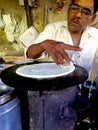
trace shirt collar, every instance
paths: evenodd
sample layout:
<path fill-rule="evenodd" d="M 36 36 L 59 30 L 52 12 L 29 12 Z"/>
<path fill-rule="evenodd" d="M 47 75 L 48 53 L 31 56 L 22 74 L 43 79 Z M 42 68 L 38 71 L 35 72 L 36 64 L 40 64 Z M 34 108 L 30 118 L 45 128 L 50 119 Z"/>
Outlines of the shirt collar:
<path fill-rule="evenodd" d="M 89 37 L 88 38 L 93 36 L 94 35 L 93 30 L 90 29 L 93 27 L 88 26 L 87 27 L 84 31 L 84 33 L 87 33 L 85 34 Z"/>

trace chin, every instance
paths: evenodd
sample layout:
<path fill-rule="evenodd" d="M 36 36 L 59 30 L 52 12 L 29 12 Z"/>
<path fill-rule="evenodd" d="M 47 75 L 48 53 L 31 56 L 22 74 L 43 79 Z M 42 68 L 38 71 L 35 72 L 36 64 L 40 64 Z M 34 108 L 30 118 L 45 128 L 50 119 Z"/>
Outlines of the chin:
<path fill-rule="evenodd" d="M 79 32 L 81 30 L 75 27 L 70 27 L 70 29 L 69 27 L 70 31 L 75 32 Z"/>

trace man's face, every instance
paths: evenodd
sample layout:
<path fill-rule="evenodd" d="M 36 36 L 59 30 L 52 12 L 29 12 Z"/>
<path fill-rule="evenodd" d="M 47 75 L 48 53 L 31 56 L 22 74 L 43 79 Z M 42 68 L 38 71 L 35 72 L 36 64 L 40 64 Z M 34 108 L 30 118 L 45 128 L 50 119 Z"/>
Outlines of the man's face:
<path fill-rule="evenodd" d="M 72 0 L 72 2 L 70 6 L 69 5 L 68 16 L 68 25 L 70 32 L 82 32 L 85 28 L 87 25 L 91 24 L 91 23 L 94 19 L 95 18 L 94 9 L 94 1 L 92 0 Z"/>

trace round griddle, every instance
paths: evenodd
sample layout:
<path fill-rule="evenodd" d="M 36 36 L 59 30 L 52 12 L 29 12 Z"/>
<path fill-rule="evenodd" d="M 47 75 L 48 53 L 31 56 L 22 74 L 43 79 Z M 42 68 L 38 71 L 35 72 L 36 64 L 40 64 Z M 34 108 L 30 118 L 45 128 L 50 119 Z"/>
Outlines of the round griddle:
<path fill-rule="evenodd" d="M 22 64 L 20 65 L 15 65 L 6 69 L 1 72 L 1 80 L 6 84 L 16 89 L 28 90 L 39 91 L 47 91 L 56 90 L 54 91 L 58 90 L 65 89 L 65 88 L 80 84 L 81 83 L 82 83 L 88 78 L 88 74 L 87 70 L 82 67 L 81 67 L 77 65 L 75 65 L 75 70 L 71 73 L 67 75 L 58 77 L 43 79 L 35 79 L 26 77 L 16 74 L 16 70 L 20 67 L 25 65 L 27 64 Z M 34 63 L 29 63 L 32 64 L 36 64 Z M 40 62 L 37 63 L 40 64 Z"/>

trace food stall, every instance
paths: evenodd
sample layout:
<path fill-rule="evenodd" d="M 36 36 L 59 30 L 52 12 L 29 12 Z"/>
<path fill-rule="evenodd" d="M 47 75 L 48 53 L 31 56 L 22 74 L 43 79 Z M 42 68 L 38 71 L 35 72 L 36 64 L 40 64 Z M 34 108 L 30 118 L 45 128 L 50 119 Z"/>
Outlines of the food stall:
<path fill-rule="evenodd" d="M 31 42 L 27 40 L 34 40 L 38 34 L 42 31 L 47 24 L 50 23 L 57 21 L 66 19 L 66 15 L 65 14 L 67 11 L 68 6 L 70 2 L 69 0 L 12 0 L 4 0 L 4 2 L 0 1 L 0 34 L 0 59 L 1 57 L 0 65 L 0 69 L 2 81 L 7 85 L 18 90 L 17 94 L 21 97 L 21 93 L 23 93 L 22 100 L 23 103 L 24 101 L 24 96 L 28 107 L 28 100 L 31 114 L 31 122 L 33 122 L 32 119 L 33 118 L 35 123 L 30 123 L 32 129 L 34 126 L 34 130 L 38 129 L 38 127 L 42 129 L 43 130 L 49 126 L 51 125 L 51 114 L 55 114 L 51 112 L 50 111 L 50 116 L 49 123 L 47 119 L 49 115 L 47 114 L 49 110 L 48 109 L 52 103 L 50 102 L 50 98 L 47 98 L 51 93 L 56 91 L 60 91 L 60 89 L 65 89 L 65 85 L 66 83 L 69 88 L 73 85 L 77 85 L 84 82 L 87 79 L 88 75 L 85 69 L 75 65 L 75 69 L 72 73 L 67 75 L 69 77 L 63 76 L 65 75 L 56 78 L 52 77 L 53 79 L 49 79 L 42 80 L 30 78 L 31 75 L 29 76 L 25 74 L 23 75 L 20 74 L 20 71 L 16 72 L 17 69 L 22 67 L 26 65 L 29 65 L 40 64 L 30 59 L 26 59 L 24 55 L 25 46 L 28 46 Z M 96 64 L 94 62 L 94 66 L 92 71 L 91 80 L 95 81 L 96 76 L 96 72 L 95 68 Z M 33 114 L 36 113 L 36 110 L 35 108 L 37 104 L 40 109 L 36 109 L 39 113 L 39 115 Z M 92 26 L 95 26 L 97 29 L 97 18 L 95 22 Z M 59 84 L 62 84 L 62 88 L 59 88 Z M 30 91 L 34 91 L 34 95 L 32 96 L 32 92 Z M 27 110 L 24 109 L 23 111 L 28 113 Z M 33 107 L 32 99 L 35 104 Z M 28 95 L 28 91 L 29 91 L 31 95 Z M 23 121 L 23 122 L 25 127 L 25 121 Z M 34 111 L 31 111 L 32 107 Z M 27 118 L 27 124 L 29 124 Z M 36 123 L 36 119 L 39 123 Z M 25 106 L 24 103 L 21 105 Z M 51 106 L 50 110 L 53 109 Z M 57 127 L 62 127 L 60 126 L 54 126 Z M 10 6 L 11 4 L 11 8 L 10 10 Z M 28 36 L 27 38 L 26 40 L 26 36 Z M 32 87 L 32 83 L 34 84 Z M 29 32 L 32 31 L 33 33 Z M 61 79 L 62 77 L 63 81 Z M 43 115 L 46 114 L 46 116 Z M 40 114 L 40 119 L 39 117 Z"/>

